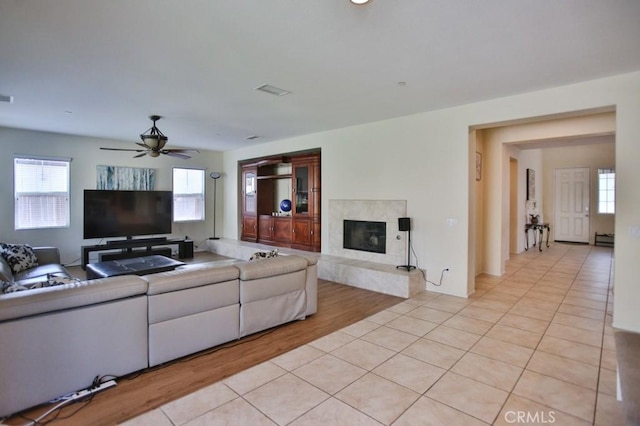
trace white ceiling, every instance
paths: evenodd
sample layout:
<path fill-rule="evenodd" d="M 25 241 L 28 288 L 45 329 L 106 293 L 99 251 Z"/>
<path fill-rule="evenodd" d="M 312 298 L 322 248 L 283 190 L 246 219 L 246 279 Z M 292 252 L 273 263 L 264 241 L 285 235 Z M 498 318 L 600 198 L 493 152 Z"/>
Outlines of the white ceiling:
<path fill-rule="evenodd" d="M 640 70 L 640 0 L 375 0 L 363 7 L 341 0 L 0 0 L 0 95 L 14 96 L 14 104 L 0 103 L 0 126 L 4 126 L 135 141 L 151 124 L 147 116 L 155 113 L 165 117 L 158 124 L 173 146 L 225 150 L 295 136 Z M 291 91 L 290 95 L 278 97 L 253 90 L 266 83 Z M 244 139 L 254 134 L 262 137 L 251 142 Z"/>

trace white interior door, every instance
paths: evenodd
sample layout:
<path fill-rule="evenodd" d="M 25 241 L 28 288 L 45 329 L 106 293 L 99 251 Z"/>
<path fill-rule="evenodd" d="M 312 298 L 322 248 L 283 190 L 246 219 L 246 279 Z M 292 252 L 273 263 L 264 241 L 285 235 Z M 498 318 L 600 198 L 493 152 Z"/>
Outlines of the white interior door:
<path fill-rule="evenodd" d="M 590 184 L 589 177 L 590 168 L 570 168 L 568 169 L 555 169 L 555 201 L 554 208 L 555 212 L 554 231 L 554 239 L 557 241 L 563 241 L 585 243 L 589 242 L 589 219 L 590 214 L 589 209 Z"/>

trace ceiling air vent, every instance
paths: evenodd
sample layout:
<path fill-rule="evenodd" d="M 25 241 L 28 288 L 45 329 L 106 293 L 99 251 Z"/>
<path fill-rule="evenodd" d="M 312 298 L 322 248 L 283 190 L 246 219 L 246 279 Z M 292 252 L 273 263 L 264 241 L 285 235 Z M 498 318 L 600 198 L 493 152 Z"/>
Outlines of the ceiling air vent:
<path fill-rule="evenodd" d="M 259 137 L 261 136 L 253 135 L 251 136 L 249 136 L 244 139 L 249 140 L 253 140 L 261 138 Z"/>
<path fill-rule="evenodd" d="M 256 90 L 262 91 L 273 95 L 279 96 L 283 96 L 291 93 L 291 92 L 271 85 L 265 84 L 261 86 L 260 86 L 255 89 Z"/>
<path fill-rule="evenodd" d="M 0 95 L 0 102 L 13 103 L 14 98 L 12 97 L 14 96 Z"/>

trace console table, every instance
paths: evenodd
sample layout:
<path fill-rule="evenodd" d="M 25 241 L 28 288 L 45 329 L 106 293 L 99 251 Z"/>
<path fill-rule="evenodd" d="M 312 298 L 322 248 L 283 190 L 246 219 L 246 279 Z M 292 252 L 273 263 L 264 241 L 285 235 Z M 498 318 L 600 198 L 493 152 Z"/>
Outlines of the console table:
<path fill-rule="evenodd" d="M 547 230 L 546 247 L 549 247 L 550 223 L 537 223 L 535 224 L 531 223 L 529 224 L 525 224 L 525 251 L 527 251 L 529 247 L 528 237 L 529 233 L 529 230 L 534 230 L 534 235 L 533 246 L 536 247 L 537 240 L 536 231 L 538 231 L 540 236 L 539 241 L 539 251 L 542 251 L 542 245 L 544 230 L 545 229 Z"/>
<path fill-rule="evenodd" d="M 158 254 L 166 254 L 167 248 L 154 250 L 154 247 L 159 247 L 171 245 L 178 245 L 178 257 L 181 259 L 193 257 L 193 240 L 177 239 L 151 238 L 153 239 L 134 239 L 109 242 L 105 244 L 82 246 L 81 251 L 82 260 L 81 265 L 83 270 L 86 270 L 86 266 L 89 262 L 89 253 L 94 252 L 103 251 L 120 250 L 120 252 L 109 256 L 111 260 L 130 258 Z"/>

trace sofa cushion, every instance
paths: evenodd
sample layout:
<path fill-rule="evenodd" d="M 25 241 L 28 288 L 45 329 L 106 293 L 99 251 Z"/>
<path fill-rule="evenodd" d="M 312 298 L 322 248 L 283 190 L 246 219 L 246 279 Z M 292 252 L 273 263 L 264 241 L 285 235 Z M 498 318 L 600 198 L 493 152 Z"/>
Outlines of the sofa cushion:
<path fill-rule="evenodd" d="M 213 284 L 238 279 L 239 275 L 238 269 L 233 266 L 228 265 L 222 266 L 211 265 L 209 266 L 177 269 L 173 271 L 157 273 L 144 276 L 142 277 L 149 283 L 148 296 L 171 292 Z"/>
<path fill-rule="evenodd" d="M 28 245 L 20 244 L 12 244 L 0 243 L 0 254 L 5 259 L 12 269 L 13 273 L 18 273 L 38 265 L 38 259 L 32 247 Z"/>
<path fill-rule="evenodd" d="M 250 262 L 234 264 L 240 271 L 240 279 L 245 281 L 280 275 L 302 270 L 306 269 L 308 263 L 306 259 L 295 255 L 289 256 L 282 256 L 274 258 L 266 259 Z"/>
<path fill-rule="evenodd" d="M 153 324 L 184 317 L 203 312 L 215 310 L 226 306 L 235 305 L 239 305 L 239 281 L 236 279 L 230 281 L 215 283 L 215 284 L 185 289 L 180 291 L 151 295 L 148 298 L 148 312 L 149 324 Z"/>

